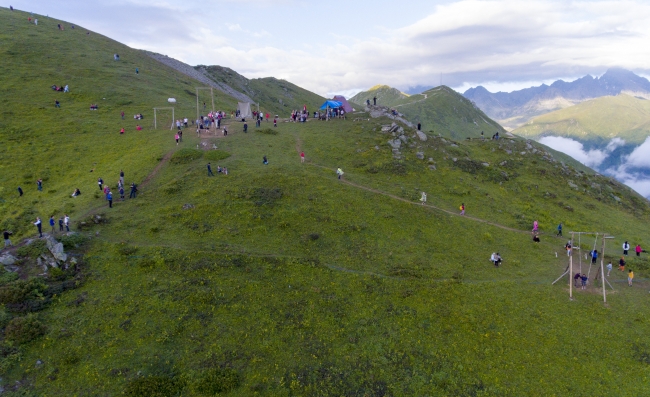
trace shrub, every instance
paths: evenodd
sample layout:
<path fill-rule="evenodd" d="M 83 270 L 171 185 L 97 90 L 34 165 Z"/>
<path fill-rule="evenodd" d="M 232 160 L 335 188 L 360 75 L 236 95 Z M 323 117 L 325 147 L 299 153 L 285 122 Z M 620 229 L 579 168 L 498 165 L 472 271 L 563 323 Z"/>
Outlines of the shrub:
<path fill-rule="evenodd" d="M 47 253 L 48 251 L 45 240 L 35 240 L 29 244 L 19 248 L 16 252 L 18 256 L 35 258 L 44 253 Z"/>
<path fill-rule="evenodd" d="M 0 304 L 19 303 L 24 301 L 38 298 L 42 296 L 47 287 L 41 279 L 32 279 L 28 281 L 22 280 L 15 281 L 0 288 Z"/>
<path fill-rule="evenodd" d="M 231 154 L 227 152 L 219 150 L 213 150 L 206 152 L 203 156 L 205 160 L 210 161 L 218 161 L 223 160 L 231 156 Z"/>
<path fill-rule="evenodd" d="M 66 250 L 70 249 L 77 248 L 83 245 L 87 240 L 86 236 L 78 233 L 74 233 L 76 234 L 66 235 L 62 236 L 60 240 Z"/>
<path fill-rule="evenodd" d="M 31 315 L 28 315 L 24 317 L 18 317 L 11 320 L 5 329 L 5 336 L 7 340 L 16 344 L 21 344 L 29 342 L 45 334 L 46 332 L 46 327 L 37 320 L 35 316 Z"/>
<path fill-rule="evenodd" d="M 206 372 L 197 384 L 196 389 L 199 393 L 206 395 L 214 395 L 220 393 L 227 392 L 236 388 L 241 384 L 241 378 L 238 372 L 230 368 L 214 368 Z"/>
<path fill-rule="evenodd" d="M 4 270 L 4 268 L 0 267 L 0 286 L 4 285 L 16 280 L 19 277 L 17 273 Z"/>
<path fill-rule="evenodd" d="M 171 397 L 179 395 L 184 385 L 183 382 L 177 379 L 163 376 L 149 376 L 134 379 L 128 384 L 125 391 L 125 395 L 135 397 Z"/>
<path fill-rule="evenodd" d="M 185 148 L 179 150 L 174 153 L 170 160 L 174 164 L 186 164 L 198 159 L 202 157 L 203 153 L 202 151 L 194 149 Z"/>

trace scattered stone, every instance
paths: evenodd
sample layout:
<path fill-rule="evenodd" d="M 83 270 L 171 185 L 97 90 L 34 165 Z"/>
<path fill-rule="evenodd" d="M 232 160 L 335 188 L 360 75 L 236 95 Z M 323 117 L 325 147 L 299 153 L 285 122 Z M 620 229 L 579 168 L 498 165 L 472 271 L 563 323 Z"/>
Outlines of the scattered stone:
<path fill-rule="evenodd" d="M 454 147 L 458 147 L 458 145 L 453 143 L 449 146 Z"/>
<path fill-rule="evenodd" d="M 574 189 L 578 189 L 578 187 L 573 181 L 569 180 L 568 183 L 569 186 Z"/>
<path fill-rule="evenodd" d="M 526 155 L 527 152 L 525 151 L 520 152 L 521 155 Z"/>
<path fill-rule="evenodd" d="M 506 148 L 505 152 L 510 155 L 512 154 L 512 151 L 507 149 Z"/>
<path fill-rule="evenodd" d="M 36 365 L 39 366 L 43 364 L 43 363 L 40 359 L 36 361 Z"/>
<path fill-rule="evenodd" d="M 621 202 L 621 198 L 617 197 L 619 196 L 613 195 L 612 196 L 612 197 L 615 201 L 620 202 Z"/>
<path fill-rule="evenodd" d="M 184 204 L 182 207 L 183 210 L 188 210 L 194 208 L 194 205 L 188 204 Z"/>
<path fill-rule="evenodd" d="M 429 167 L 427 167 L 431 170 L 436 170 L 436 166 L 434 165 L 429 165 Z"/>
<path fill-rule="evenodd" d="M 421 160 L 425 159 L 424 158 L 424 153 L 422 152 L 417 152 L 416 155 L 417 158 Z"/>
<path fill-rule="evenodd" d="M 379 146 L 375 146 L 375 150 L 380 150 L 380 147 Z"/>
<path fill-rule="evenodd" d="M 75 265 L 78 263 L 76 258 L 73 257 L 70 261 L 70 264 Z"/>
<path fill-rule="evenodd" d="M 505 166 L 507 163 L 507 161 L 504 161 L 500 163 L 500 166 Z"/>
<path fill-rule="evenodd" d="M 397 139 L 393 140 L 389 140 L 388 142 L 392 147 L 393 149 L 398 150 L 401 146 L 401 140 Z"/>
<path fill-rule="evenodd" d="M 534 147 L 529 143 L 526 143 L 526 148 L 530 150 L 531 149 Z"/>
<path fill-rule="evenodd" d="M 47 247 L 56 260 L 64 262 L 67 260 L 67 255 L 64 251 L 63 244 L 59 242 L 53 237 L 50 235 L 45 236 Z"/>
<path fill-rule="evenodd" d="M 421 131 L 417 131 L 416 133 L 418 137 L 421 141 L 427 141 L 427 136 Z"/>
<path fill-rule="evenodd" d="M 428 161 L 430 162 L 434 162 L 434 159 L 433 158 L 429 158 Z"/>
<path fill-rule="evenodd" d="M 9 254 L 5 254 L 5 255 L 0 256 L 0 262 L 1 264 L 6 266 L 10 266 L 15 264 L 17 260 L 18 259 Z"/>
<path fill-rule="evenodd" d="M 485 162 L 484 162 L 481 164 L 485 167 L 489 167 L 489 163 Z"/>
<path fill-rule="evenodd" d="M 400 135 L 399 138 L 401 140 L 405 143 L 407 143 L 408 139 L 405 135 Z"/>
<path fill-rule="evenodd" d="M 457 160 L 457 158 L 452 158 L 453 162 L 456 162 Z"/>

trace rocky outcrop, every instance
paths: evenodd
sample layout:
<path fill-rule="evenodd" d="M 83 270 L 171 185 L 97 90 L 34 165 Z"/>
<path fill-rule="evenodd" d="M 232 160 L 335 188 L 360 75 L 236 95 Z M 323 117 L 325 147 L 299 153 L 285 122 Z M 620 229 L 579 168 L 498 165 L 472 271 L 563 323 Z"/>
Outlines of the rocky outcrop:
<path fill-rule="evenodd" d="M 9 254 L 5 254 L 1 256 L 0 257 L 0 264 L 4 265 L 5 266 L 9 266 L 13 265 L 17 262 L 17 258 Z"/>
<path fill-rule="evenodd" d="M 47 235 L 45 238 L 47 247 L 51 254 L 57 261 L 64 262 L 67 260 L 67 255 L 64 251 L 63 244 L 57 241 L 53 236 Z"/>
<path fill-rule="evenodd" d="M 147 51 L 144 51 L 145 54 L 152 58 L 169 67 L 210 87 L 212 87 L 226 94 L 235 98 L 239 101 L 244 102 L 254 103 L 256 102 L 246 95 L 221 82 L 217 82 L 208 77 L 207 72 L 202 68 L 198 70 L 191 66 L 168 56 Z"/>

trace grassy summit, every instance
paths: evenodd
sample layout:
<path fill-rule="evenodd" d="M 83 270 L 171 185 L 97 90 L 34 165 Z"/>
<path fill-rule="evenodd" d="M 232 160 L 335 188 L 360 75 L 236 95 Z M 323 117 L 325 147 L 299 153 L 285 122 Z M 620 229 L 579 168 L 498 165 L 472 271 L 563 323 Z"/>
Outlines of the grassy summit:
<path fill-rule="evenodd" d="M 26 51 L 3 55 L 1 68 L 11 76 L 48 74 L 46 81 L 67 79 L 79 103 L 64 95 L 61 109 L 50 109 L 54 94 L 40 78 L 8 80 L 32 96 L 2 94 L 3 110 L 16 114 L 2 129 L 3 138 L 18 136 L 2 154 L 2 222 L 16 228 L 18 236 L 34 236 L 30 218 L 69 211 L 75 223 L 93 214 L 107 221 L 80 230 L 87 243 L 76 250 L 83 278 L 52 269 L 28 286 L 2 273 L 0 323 L 7 331 L 0 342 L 0 367 L 6 395 L 196 396 L 395 395 L 642 395 L 648 389 L 647 294 L 648 258 L 628 258 L 641 284 L 627 288 L 624 274 L 614 271 L 610 280 L 615 287 L 606 307 L 594 284 L 568 302 L 566 283 L 550 284 L 566 268 L 565 240 L 551 236 L 557 223 L 564 222 L 565 230 L 598 230 L 617 235 L 605 259 L 616 259 L 623 239 L 647 245 L 648 203 L 614 181 L 578 171 L 554 161 L 542 146 L 518 140 L 456 141 L 430 136 L 426 142 L 416 141 L 409 130 L 400 161 L 394 160 L 382 126 L 391 120 L 285 123 L 241 133 L 241 125 L 232 121 L 228 138 L 198 137 L 189 130 L 178 147 L 167 130 L 136 132 L 118 135 L 120 106 L 116 103 L 105 112 L 98 97 L 108 90 L 135 103 L 126 112 L 144 112 L 173 94 L 179 99 L 178 112 L 192 112 L 191 95 L 182 93 L 192 82 L 151 62 L 134 78 L 129 70 L 150 58 L 83 31 L 56 31 L 56 21 L 39 19 L 39 26 L 27 25 L 25 14 L 1 10 L 0 22 L 12 29 L 2 42 L 21 42 L 24 49 L 42 42 L 39 54 L 21 63 Z M 127 181 L 147 179 L 137 199 L 119 202 L 109 211 L 95 184 L 98 171 L 113 186 L 121 167 L 127 174 Z M 60 70 L 46 63 L 60 52 L 62 36 L 78 49 L 89 36 L 99 50 L 91 60 L 72 50 L 57 60 Z M 48 171 L 50 176 L 41 194 L 31 187 L 19 201 L 13 186 Z M 533 220 L 540 220 L 543 242 L 532 244 L 529 232 Z M 29 115 L 36 100 L 39 120 L 49 121 L 35 127 L 21 122 Z M 230 175 L 207 176 L 206 162 L 227 167 Z M 22 252 L 20 268 L 33 267 L 35 246 Z M 487 259 L 496 250 L 506 259 L 497 269 Z M 83 195 L 73 200 L 67 191 L 79 185 Z M 100 103 L 97 113 L 85 109 L 88 101 Z M 132 65 L 111 61 L 115 51 Z M 465 202 L 468 216 L 457 216 L 459 204 Z M 427 207 L 417 201 L 422 191 L 428 192 Z M 195 150 L 203 141 L 219 150 Z M 343 181 L 335 179 L 336 166 L 345 170 Z M 583 240 L 583 252 L 590 250 L 594 240 Z M 308 161 L 302 165 L 297 154 L 304 150 Z"/>

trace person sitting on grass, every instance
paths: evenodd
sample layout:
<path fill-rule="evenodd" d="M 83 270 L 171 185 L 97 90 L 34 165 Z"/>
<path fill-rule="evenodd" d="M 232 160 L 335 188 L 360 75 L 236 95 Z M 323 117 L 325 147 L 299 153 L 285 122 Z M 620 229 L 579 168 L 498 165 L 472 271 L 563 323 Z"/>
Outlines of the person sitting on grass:
<path fill-rule="evenodd" d="M 82 193 L 80 191 L 77 187 L 71 196 L 74 197 L 76 197 Z"/>
<path fill-rule="evenodd" d="M 534 242 L 539 243 L 540 241 L 539 237 L 537 233 L 533 233 L 533 240 Z"/>
<path fill-rule="evenodd" d="M 124 134 L 125 133 L 125 129 L 123 128 L 121 128 L 120 133 L 120 134 Z"/>
<path fill-rule="evenodd" d="M 142 130 L 142 127 L 138 125 L 136 127 L 137 132 L 138 131 Z"/>
<path fill-rule="evenodd" d="M 499 253 L 497 252 L 492 254 L 491 260 L 495 266 L 495 267 L 499 267 L 502 261 L 502 258 L 501 258 Z"/>

